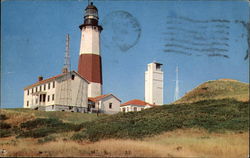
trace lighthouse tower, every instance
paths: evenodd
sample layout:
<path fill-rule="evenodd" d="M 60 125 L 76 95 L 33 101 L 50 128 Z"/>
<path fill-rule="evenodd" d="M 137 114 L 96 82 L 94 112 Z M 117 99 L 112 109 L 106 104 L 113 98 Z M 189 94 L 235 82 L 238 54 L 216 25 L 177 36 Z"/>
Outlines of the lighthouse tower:
<path fill-rule="evenodd" d="M 102 66 L 100 50 L 100 34 L 102 30 L 102 25 L 101 27 L 98 23 L 98 9 L 93 5 L 93 1 L 85 8 L 84 23 L 78 27 L 81 29 L 81 35 L 80 50 L 79 55 L 78 72 L 81 76 L 88 80 L 90 83 L 88 87 L 88 97 L 94 97 L 98 96 L 102 94 Z"/>

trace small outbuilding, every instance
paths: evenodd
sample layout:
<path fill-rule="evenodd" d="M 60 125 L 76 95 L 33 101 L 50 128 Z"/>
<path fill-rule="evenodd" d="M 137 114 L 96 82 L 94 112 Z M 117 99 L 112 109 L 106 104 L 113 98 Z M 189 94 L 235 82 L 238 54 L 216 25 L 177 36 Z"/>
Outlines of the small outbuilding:
<path fill-rule="evenodd" d="M 121 100 L 117 98 L 117 97 L 112 94 L 104 94 L 106 95 L 101 95 L 96 97 L 92 97 L 88 98 L 88 111 L 92 113 L 97 113 L 114 114 L 120 112 L 120 110 Z"/>
<path fill-rule="evenodd" d="M 137 99 L 133 99 L 135 100 L 131 100 L 122 104 L 121 103 L 120 110 L 123 112 L 134 112 L 139 111 L 150 108 L 155 106 L 157 105 L 150 104 L 144 101 Z"/>

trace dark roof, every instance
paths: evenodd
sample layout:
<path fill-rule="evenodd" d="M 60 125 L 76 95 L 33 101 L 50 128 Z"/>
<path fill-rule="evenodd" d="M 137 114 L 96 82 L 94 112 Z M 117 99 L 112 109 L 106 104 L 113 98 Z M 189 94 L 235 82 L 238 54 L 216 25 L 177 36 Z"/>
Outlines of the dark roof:
<path fill-rule="evenodd" d="M 156 62 L 152 62 L 155 63 L 157 65 L 163 65 L 163 64 Z"/>
<path fill-rule="evenodd" d="M 132 100 L 131 100 L 122 104 L 121 105 L 121 106 L 132 105 L 143 106 L 147 106 L 147 105 L 151 106 L 155 106 L 157 105 L 150 104 L 144 101 L 138 99 L 134 99 Z"/>
<path fill-rule="evenodd" d="M 93 2 L 91 2 L 86 8 L 85 10 L 90 9 L 94 9 L 98 11 L 97 7 L 94 5 L 93 6 Z"/>
<path fill-rule="evenodd" d="M 64 73 L 51 77 L 47 79 L 42 80 L 35 83 L 24 88 L 24 90 L 37 86 L 43 84 L 54 80 L 62 76 L 65 76 L 63 75 L 70 73 L 68 72 L 69 73 Z M 87 82 L 89 83 L 89 81 L 87 80 L 78 73 L 75 71 L 70 71 L 76 74 Z"/>
<path fill-rule="evenodd" d="M 98 101 L 111 95 L 118 100 L 121 101 L 121 100 L 116 97 L 112 94 L 103 94 L 105 95 L 101 95 L 96 97 L 90 97 L 87 99 L 93 102 L 98 102 Z"/>

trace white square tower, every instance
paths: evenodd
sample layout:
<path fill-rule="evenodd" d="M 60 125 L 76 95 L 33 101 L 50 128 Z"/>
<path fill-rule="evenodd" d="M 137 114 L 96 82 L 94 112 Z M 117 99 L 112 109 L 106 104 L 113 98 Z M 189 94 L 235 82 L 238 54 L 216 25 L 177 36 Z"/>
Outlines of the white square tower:
<path fill-rule="evenodd" d="M 155 62 L 148 64 L 148 68 L 146 72 L 145 73 L 145 102 L 152 104 L 159 105 L 163 105 L 163 77 L 162 64 Z"/>

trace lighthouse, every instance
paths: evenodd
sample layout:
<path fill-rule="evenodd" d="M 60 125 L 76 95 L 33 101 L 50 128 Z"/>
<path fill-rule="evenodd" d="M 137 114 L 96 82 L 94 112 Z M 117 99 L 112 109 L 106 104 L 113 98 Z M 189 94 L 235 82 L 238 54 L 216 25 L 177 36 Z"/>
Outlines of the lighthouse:
<path fill-rule="evenodd" d="M 100 47 L 100 34 L 102 30 L 102 25 L 101 27 L 98 23 L 99 18 L 98 15 L 98 9 L 93 5 L 93 1 L 86 7 L 84 17 L 84 23 L 81 25 L 79 27 L 81 31 L 81 35 L 80 50 L 79 54 L 78 71 L 79 74 L 90 82 L 88 88 L 88 97 L 93 97 L 100 96 L 102 93 L 102 63 Z"/>

